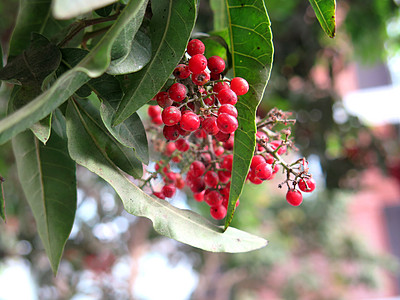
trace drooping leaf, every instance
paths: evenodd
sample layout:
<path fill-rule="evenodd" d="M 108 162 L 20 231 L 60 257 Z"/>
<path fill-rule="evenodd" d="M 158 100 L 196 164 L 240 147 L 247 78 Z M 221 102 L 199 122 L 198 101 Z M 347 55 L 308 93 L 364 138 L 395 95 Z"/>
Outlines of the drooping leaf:
<path fill-rule="evenodd" d="M 57 19 L 69 19 L 92 11 L 97 9 L 108 5 L 117 1 L 118 0 L 87 0 L 83 1 L 79 0 L 69 0 L 67 1 L 63 0 L 53 0 L 53 5 L 52 10 L 53 16 Z"/>
<path fill-rule="evenodd" d="M 77 93 L 80 97 L 88 97 L 92 91 L 99 97 L 102 102 L 101 109 L 101 117 L 109 132 L 122 144 L 127 147 L 135 149 L 137 157 L 144 163 L 148 165 L 149 159 L 149 152 L 146 132 L 139 116 L 135 113 L 130 116 L 130 117 L 120 124 L 114 127 L 111 126 L 112 119 L 120 101 L 121 101 L 123 94 L 119 81 L 113 76 L 104 73 L 102 76 L 92 79 L 78 90 Z M 72 68 L 78 62 L 80 57 L 84 57 L 88 51 L 73 48 L 71 49 L 62 49 L 64 63 L 68 68 Z"/>
<path fill-rule="evenodd" d="M 112 136 L 105 127 L 102 121 L 98 110 L 93 107 L 87 100 L 81 100 L 68 105 L 73 105 L 78 112 L 84 123 L 87 131 L 91 134 L 92 138 L 96 141 L 97 145 L 108 157 L 115 165 L 128 174 L 136 178 L 142 177 L 143 173 L 143 168 L 142 164 L 135 155 L 133 150 L 122 145 L 116 140 Z"/>
<path fill-rule="evenodd" d="M 104 73 L 110 62 L 110 53 L 112 45 L 122 28 L 128 24 L 133 18 L 137 17 L 147 4 L 147 0 L 133 1 L 126 6 L 112 26 L 102 39 L 82 61 L 72 69 L 64 73 L 51 87 L 22 108 L 16 111 L 0 121 L 0 144 L 2 144 L 18 133 L 31 126 L 48 115 L 56 108 L 64 102 L 78 89 L 92 77 L 97 77 Z"/>
<path fill-rule="evenodd" d="M 15 136 L 12 143 L 18 171 L 18 175 L 25 195 L 33 212 L 39 234 L 51 264 L 54 273 L 57 272 L 58 267 L 65 244 L 71 231 L 75 215 L 76 205 L 76 189 L 75 164 L 68 154 L 66 141 L 64 141 L 55 134 L 51 138 L 46 145 L 41 144 L 30 131 L 26 131 Z"/>
<path fill-rule="evenodd" d="M 93 132 L 87 130 L 89 127 L 84 118 L 77 107 L 71 102 L 67 110 L 67 128 L 69 152 L 72 158 L 79 164 L 87 168 L 98 175 L 110 184 L 114 188 L 121 198 L 126 211 L 137 216 L 143 216 L 152 220 L 155 230 L 161 234 L 179 241 L 208 251 L 243 252 L 254 250 L 265 246 L 268 242 L 263 239 L 233 228 L 229 228 L 224 234 L 222 228 L 214 225 L 199 215 L 191 211 L 178 209 L 171 205 L 166 201 L 150 197 L 130 181 L 116 166 L 98 144 Z"/>
<path fill-rule="evenodd" d="M 184 0 L 158 0 L 152 2 L 152 7 L 153 15 L 150 24 L 150 36 L 152 43 L 152 57 L 150 62 L 141 70 L 133 74 L 128 89 L 121 102 L 115 115 L 113 123 L 114 126 L 119 124 L 126 119 L 151 99 L 163 86 L 183 55 L 189 38 L 194 26 L 196 17 L 196 1 L 192 0 L 188 1 Z"/>
<path fill-rule="evenodd" d="M 233 0 L 226 0 L 231 46 L 233 73 L 235 77 L 241 77 L 247 80 L 250 88 L 247 94 L 240 96 L 236 106 L 238 113 L 238 117 L 239 127 L 235 133 L 234 154 L 231 184 L 227 216 L 225 222 L 225 228 L 228 227 L 233 217 L 236 203 L 242 191 L 254 152 L 256 142 L 255 138 L 256 128 L 256 110 L 261 100 L 269 78 L 273 57 L 273 48 L 269 17 L 263 0 L 257 0 L 252 2 L 252 4 L 244 4 L 243 1 Z"/>
<path fill-rule="evenodd" d="M 336 0 L 309 0 L 312 7 L 321 26 L 327 35 L 332 38 L 335 36 L 336 28 L 336 16 L 335 18 L 336 10 Z"/>
<path fill-rule="evenodd" d="M 107 71 L 108 74 L 115 75 L 127 74 L 139 71 L 150 61 L 151 57 L 151 42 L 149 37 L 143 32 L 139 30 L 136 34 L 134 39 L 127 54 L 117 59 L 111 61 L 110 65 Z"/>

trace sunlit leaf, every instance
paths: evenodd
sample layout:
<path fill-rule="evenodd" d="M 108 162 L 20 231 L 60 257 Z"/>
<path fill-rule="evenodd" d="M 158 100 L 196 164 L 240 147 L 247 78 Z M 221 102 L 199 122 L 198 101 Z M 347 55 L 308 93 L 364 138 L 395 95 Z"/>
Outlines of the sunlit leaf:
<path fill-rule="evenodd" d="M 51 264 L 54 273 L 56 273 L 65 244 L 71 231 L 75 215 L 76 205 L 76 190 L 75 163 L 68 155 L 66 142 L 54 134 L 46 145 L 41 144 L 30 131 L 26 131 L 14 137 L 13 142 L 13 148 L 18 170 L 18 174 L 24 193 L 33 212 L 35 218 L 37 229 Z"/>
<path fill-rule="evenodd" d="M 196 1 L 192 0 L 159 0 L 157 1 L 152 1 L 152 9 L 153 15 L 150 24 L 150 36 L 152 44 L 152 57 L 150 62 L 141 70 L 133 74 L 129 85 L 115 115 L 113 125 L 118 125 L 150 100 L 163 86 L 183 55 L 189 38 L 194 26 L 196 17 Z"/>
<path fill-rule="evenodd" d="M 336 10 L 336 0 L 309 0 L 312 7 L 321 26 L 328 36 L 332 38 L 335 36 L 336 28 L 336 20 L 335 16 Z"/>
<path fill-rule="evenodd" d="M 84 0 L 86 1 L 78 0 L 67 0 L 69 1 L 61 0 L 53 0 L 53 6 L 52 11 L 55 18 L 60 19 L 69 19 L 92 11 L 93 10 L 106 6 L 112 3 L 117 2 L 117 0 Z"/>
<path fill-rule="evenodd" d="M 253 1 L 252 4 L 244 4 L 243 1 L 233 0 L 226 0 L 227 5 L 232 58 L 233 72 L 234 76 L 244 78 L 248 81 L 250 88 L 248 93 L 240 97 L 236 105 L 238 112 L 239 127 L 235 133 L 234 154 L 231 184 L 229 202 L 227 216 L 225 222 L 225 228 L 228 227 L 233 217 L 236 203 L 242 191 L 254 152 L 256 143 L 255 139 L 256 127 L 256 110 L 261 100 L 268 81 L 272 64 L 273 56 L 272 33 L 271 35 L 270 23 L 264 1 L 260 0 Z"/>
<path fill-rule="evenodd" d="M 223 229 L 214 225 L 199 215 L 191 211 L 179 209 L 171 205 L 166 201 L 150 197 L 146 194 L 124 175 L 109 158 L 102 148 L 98 144 L 97 140 L 93 131 L 88 130 L 89 126 L 76 105 L 72 102 L 68 104 L 67 115 L 67 128 L 69 152 L 72 158 L 79 164 L 87 168 L 98 175 L 109 183 L 116 191 L 121 198 L 126 211 L 137 216 L 143 216 L 152 220 L 155 230 L 161 234 L 179 241 L 205 250 L 219 252 L 244 252 L 254 250 L 265 246 L 268 242 L 263 239 L 233 228 L 229 228 L 223 234 Z"/>
<path fill-rule="evenodd" d="M 4 143 L 13 136 L 31 126 L 36 122 L 44 118 L 65 101 L 78 89 L 92 77 L 97 77 L 103 74 L 108 67 L 111 59 L 111 48 L 115 39 L 124 27 L 135 17 L 142 17 L 143 12 L 147 4 L 146 0 L 140 1 L 132 1 L 121 13 L 116 21 L 102 39 L 80 63 L 57 79 L 51 87 L 22 108 L 16 111 L 0 121 L 0 144 Z"/>

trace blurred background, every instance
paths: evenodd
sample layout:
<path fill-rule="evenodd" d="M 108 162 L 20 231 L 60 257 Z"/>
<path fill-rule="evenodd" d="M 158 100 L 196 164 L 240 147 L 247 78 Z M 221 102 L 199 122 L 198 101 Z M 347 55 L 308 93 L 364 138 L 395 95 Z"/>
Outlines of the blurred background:
<path fill-rule="evenodd" d="M 0 300 L 19 299 L 170 299 L 223 300 L 294 299 L 315 300 L 362 299 L 400 299 L 400 19 L 399 0 L 338 0 L 337 5 L 337 32 L 335 40 L 325 36 L 308 2 L 304 0 L 267 0 L 266 4 L 271 19 L 275 50 L 274 65 L 269 84 L 259 110 L 260 117 L 273 107 L 293 112 L 298 121 L 294 127 L 295 139 L 299 152 L 290 154 L 289 160 L 304 156 L 309 160 L 311 172 L 318 183 L 316 191 L 307 196 L 300 207 L 289 207 L 278 185 L 284 178 L 277 175 L 276 180 L 257 186 L 245 186 L 232 226 L 269 239 L 269 245 L 263 249 L 243 254 L 218 254 L 201 251 L 158 235 L 152 229 L 150 221 L 127 214 L 112 188 L 84 168 L 78 168 L 78 207 L 75 223 L 56 277 L 52 274 L 50 265 L 36 231 L 33 217 L 19 185 L 10 142 L 0 147 L 0 175 L 6 179 L 3 185 L 6 197 L 7 223 L 0 222 Z M 18 0 L 1 0 L 0 5 L 0 35 L 2 47 L 6 48 L 16 17 Z M 213 16 L 209 1 L 202 0 L 196 32 L 209 32 L 213 30 Z M 208 217 L 205 206 L 201 206 L 181 192 L 172 201 L 175 205 L 196 210 Z M 9 87 L 3 84 L 0 91 L 0 115 L 5 116 Z"/>

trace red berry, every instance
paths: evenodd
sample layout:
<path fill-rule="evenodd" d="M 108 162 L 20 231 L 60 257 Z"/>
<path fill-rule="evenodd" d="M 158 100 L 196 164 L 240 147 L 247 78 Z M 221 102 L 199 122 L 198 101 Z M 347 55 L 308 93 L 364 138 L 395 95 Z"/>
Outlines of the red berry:
<path fill-rule="evenodd" d="M 273 172 L 271 165 L 266 163 L 260 163 L 262 164 L 258 164 L 254 170 L 256 176 L 262 180 L 266 180 L 270 178 Z"/>
<path fill-rule="evenodd" d="M 316 185 L 316 181 L 312 178 L 305 178 L 307 179 L 302 179 L 298 182 L 298 186 L 301 191 L 306 192 L 311 192 L 315 190 Z"/>
<path fill-rule="evenodd" d="M 162 191 L 158 192 L 153 192 L 153 195 L 159 198 L 160 199 L 164 200 L 165 198 L 165 196 L 162 192 Z"/>
<path fill-rule="evenodd" d="M 188 66 L 184 64 L 180 64 L 174 69 L 173 74 L 174 76 L 179 79 L 185 79 L 189 77 L 191 73 Z"/>
<path fill-rule="evenodd" d="M 219 156 L 223 154 L 225 150 L 224 151 L 224 147 L 220 146 L 216 147 L 215 146 L 214 151 L 216 156 Z"/>
<path fill-rule="evenodd" d="M 269 143 L 273 150 L 276 150 L 282 143 L 282 141 L 276 140 L 274 140 Z M 285 153 L 286 151 L 286 146 L 284 145 L 282 146 L 281 146 L 277 152 L 278 155 L 281 155 Z"/>
<path fill-rule="evenodd" d="M 174 142 L 170 142 L 168 143 L 167 143 L 164 154 L 169 157 L 170 157 L 175 150 L 176 150 L 176 146 Z"/>
<path fill-rule="evenodd" d="M 225 61 L 220 57 L 216 55 L 215 56 L 211 56 L 208 60 L 208 66 L 209 70 L 213 73 L 221 73 L 224 71 L 225 67 Z"/>
<path fill-rule="evenodd" d="M 265 158 L 261 155 L 257 155 L 253 156 L 251 163 L 250 168 L 255 169 L 259 164 L 264 163 L 266 162 Z"/>
<path fill-rule="evenodd" d="M 210 208 L 210 214 L 213 218 L 217 220 L 221 220 L 221 219 L 225 218 L 225 217 L 227 213 L 227 209 L 222 205 L 218 205 L 220 206 L 215 206 Z"/>
<path fill-rule="evenodd" d="M 202 202 L 204 200 L 204 196 L 205 192 L 204 189 L 202 192 L 198 193 L 194 193 L 193 195 L 194 199 L 198 202 Z"/>
<path fill-rule="evenodd" d="M 207 136 L 205 131 L 203 129 L 200 129 L 196 130 L 194 134 L 197 139 L 205 138 Z"/>
<path fill-rule="evenodd" d="M 229 139 L 223 143 L 223 148 L 224 146 L 225 150 L 233 150 L 234 144 L 234 135 L 230 135 Z"/>
<path fill-rule="evenodd" d="M 286 195 L 286 199 L 288 203 L 294 206 L 298 206 L 302 203 L 303 197 L 300 191 L 299 191 L 295 189 L 289 189 Z"/>
<path fill-rule="evenodd" d="M 248 92 L 249 88 L 248 82 L 244 79 L 240 77 L 236 77 L 231 80 L 230 87 L 238 96 L 246 94 Z"/>
<path fill-rule="evenodd" d="M 265 155 L 266 162 L 269 164 L 273 164 L 275 159 L 274 158 L 272 155 L 273 154 L 267 153 Z"/>
<path fill-rule="evenodd" d="M 164 126 L 163 130 L 163 134 L 166 139 L 169 140 L 174 140 L 178 139 L 180 135 L 179 132 L 179 128 L 181 128 L 177 125 L 173 125 L 175 126 Z"/>
<path fill-rule="evenodd" d="M 187 46 L 187 53 L 191 56 L 193 56 L 197 54 L 203 54 L 205 51 L 205 46 L 203 42 L 197 39 L 194 39 L 190 41 Z"/>
<path fill-rule="evenodd" d="M 257 185 L 263 183 L 263 181 L 259 178 L 256 176 L 255 171 L 254 169 L 251 169 L 248 175 L 248 178 L 250 182 Z"/>
<path fill-rule="evenodd" d="M 208 106 L 213 106 L 215 102 L 215 98 L 214 95 L 210 95 L 209 97 L 203 99 L 204 103 Z"/>
<path fill-rule="evenodd" d="M 151 119 L 152 117 L 152 119 L 157 117 L 161 115 L 161 108 L 159 106 L 155 105 L 152 105 L 148 107 L 148 114 Z"/>
<path fill-rule="evenodd" d="M 207 61 L 206 57 L 202 54 L 196 54 L 189 59 L 188 65 L 191 72 L 196 74 L 200 73 L 206 69 L 207 65 Z"/>
<path fill-rule="evenodd" d="M 198 178 L 193 178 L 190 180 L 188 181 L 187 179 L 187 184 L 193 193 L 199 193 L 203 191 L 204 191 L 205 187 L 205 183 L 203 177 L 196 177 Z"/>
<path fill-rule="evenodd" d="M 237 110 L 234 105 L 228 104 L 223 104 L 225 105 L 221 105 L 221 106 L 218 110 L 218 115 L 222 113 L 226 113 L 233 116 L 233 117 L 237 118 L 238 114 Z"/>
<path fill-rule="evenodd" d="M 221 164 L 221 168 L 226 169 L 230 171 L 232 170 L 233 160 L 233 155 L 231 154 L 227 155 L 223 158 L 223 160 Z"/>
<path fill-rule="evenodd" d="M 175 184 L 178 189 L 183 189 L 185 185 L 184 181 L 180 175 L 181 174 L 178 174 L 176 179 L 176 183 Z"/>
<path fill-rule="evenodd" d="M 165 108 L 162 113 L 162 119 L 165 125 L 170 126 L 172 126 L 178 123 L 181 119 L 181 112 L 178 108 L 173 106 L 168 106 L 170 107 Z"/>
<path fill-rule="evenodd" d="M 238 128 L 238 122 L 236 118 L 226 113 L 222 113 L 218 116 L 217 121 L 217 125 L 221 132 L 229 134 L 232 133 Z"/>
<path fill-rule="evenodd" d="M 231 175 L 230 171 L 220 171 L 222 170 L 218 171 L 218 176 L 219 182 L 224 183 L 230 182 L 229 181 L 231 177 Z"/>
<path fill-rule="evenodd" d="M 216 139 L 220 142 L 225 142 L 229 140 L 230 138 L 230 134 L 222 133 L 224 132 L 219 131 L 215 136 Z"/>
<path fill-rule="evenodd" d="M 205 173 L 204 178 L 205 183 L 208 187 L 215 188 L 216 188 L 219 181 L 219 178 L 216 172 L 211 170 Z"/>
<path fill-rule="evenodd" d="M 155 98 L 159 106 L 163 108 L 167 107 L 172 105 L 173 102 L 172 99 L 170 99 L 167 92 L 160 92 L 156 94 Z"/>
<path fill-rule="evenodd" d="M 217 95 L 217 97 L 222 106 L 224 104 L 228 104 L 235 105 L 237 102 L 237 96 L 233 90 L 231 89 L 222 89 Z"/>
<path fill-rule="evenodd" d="M 187 91 L 186 90 L 186 86 L 180 83 L 174 83 L 168 90 L 169 97 L 173 100 L 177 102 L 180 102 L 185 99 Z"/>
<path fill-rule="evenodd" d="M 198 86 L 201 86 L 208 82 L 210 79 L 210 74 L 206 71 L 204 70 L 199 73 L 193 73 L 191 77 L 193 83 Z"/>
<path fill-rule="evenodd" d="M 181 138 L 177 140 L 176 139 L 175 146 L 176 144 L 176 149 L 177 149 L 182 152 L 184 152 L 188 151 L 190 147 L 189 142 L 185 139 Z"/>
<path fill-rule="evenodd" d="M 217 125 L 217 118 L 213 116 L 209 117 L 208 117 L 203 120 L 202 125 L 203 130 L 210 135 L 216 135 L 219 131 L 219 129 Z"/>
<path fill-rule="evenodd" d="M 199 116 L 194 113 L 189 111 L 182 116 L 180 122 L 180 127 L 186 131 L 192 132 L 198 129 L 200 125 L 200 121 Z"/>
<path fill-rule="evenodd" d="M 225 89 L 229 89 L 230 87 L 228 83 L 226 82 L 219 82 L 215 83 L 213 87 L 213 91 L 216 93 L 218 93 L 222 90 Z"/>
<path fill-rule="evenodd" d="M 209 190 L 209 192 L 206 191 L 205 195 L 204 200 L 209 206 L 218 206 L 222 204 L 223 198 L 221 194 L 218 191 L 214 190 Z"/>
<path fill-rule="evenodd" d="M 162 193 L 163 193 L 165 197 L 170 198 L 174 196 L 176 189 L 176 187 L 172 184 L 167 184 L 169 185 L 165 185 L 162 189 Z"/>
<path fill-rule="evenodd" d="M 196 177 L 202 176 L 204 174 L 205 170 L 205 165 L 200 161 L 194 161 L 190 166 L 189 172 L 190 172 Z"/>
<path fill-rule="evenodd" d="M 160 115 L 156 117 L 151 119 L 151 122 L 156 125 L 162 125 L 163 123 L 161 116 L 161 113 Z"/>

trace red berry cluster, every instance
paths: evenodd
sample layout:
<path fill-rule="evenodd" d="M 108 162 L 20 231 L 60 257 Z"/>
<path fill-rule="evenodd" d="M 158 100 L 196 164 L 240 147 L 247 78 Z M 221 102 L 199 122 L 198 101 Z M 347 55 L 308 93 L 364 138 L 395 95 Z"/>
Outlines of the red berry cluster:
<path fill-rule="evenodd" d="M 210 206 L 210 215 L 217 220 L 222 219 L 226 216 L 228 204 L 233 157 L 233 135 L 238 127 L 236 104 L 240 96 L 248 93 L 249 85 L 245 79 L 237 77 L 230 80 L 224 77 L 225 63 L 221 57 L 213 56 L 207 59 L 204 55 L 205 47 L 199 39 L 192 39 L 187 46 L 187 53 L 182 61 L 173 71 L 174 81 L 165 91 L 160 91 L 153 99 L 158 104 L 149 106 L 148 113 L 155 131 L 163 135 L 166 140 L 156 137 L 154 143 L 156 150 L 163 154 L 163 158 L 156 164 L 156 171 L 145 181 L 143 185 L 150 183 L 151 192 L 160 199 L 171 198 L 175 193 L 177 189 L 181 189 L 186 185 L 193 193 L 194 199 L 199 202 L 203 201 Z M 290 204 L 296 205 L 300 204 L 298 192 L 289 187 L 290 181 L 304 191 L 312 191 L 316 184 L 307 172 L 296 173 L 293 166 L 288 166 L 281 157 L 292 144 L 289 138 L 291 130 L 286 130 L 285 138 L 281 138 L 282 134 L 275 132 L 273 127 L 279 124 L 288 124 L 292 122 L 284 113 L 275 109 L 271 111 L 267 117 L 258 123 L 256 152 L 252 160 L 247 179 L 252 183 L 259 184 L 266 180 L 273 179 L 281 164 L 288 173 L 287 181 L 289 192 L 287 197 Z M 164 184 L 160 191 L 154 191 L 150 181 L 161 174 Z M 173 164 L 179 164 L 180 173 L 171 171 Z M 295 179 L 290 179 L 290 174 L 296 174 Z M 182 178 L 181 174 L 186 172 L 186 179 Z"/>

